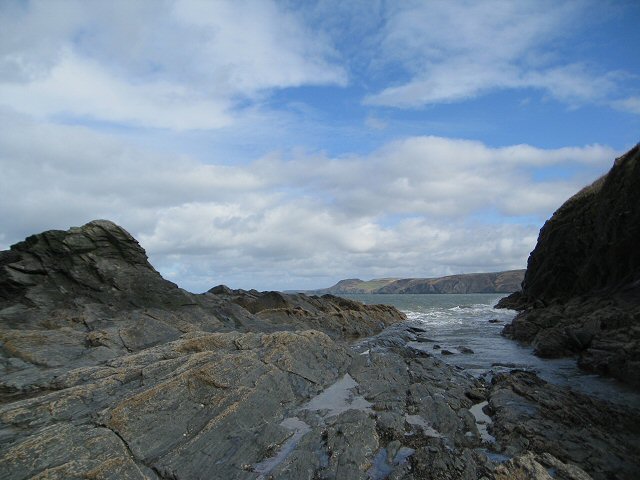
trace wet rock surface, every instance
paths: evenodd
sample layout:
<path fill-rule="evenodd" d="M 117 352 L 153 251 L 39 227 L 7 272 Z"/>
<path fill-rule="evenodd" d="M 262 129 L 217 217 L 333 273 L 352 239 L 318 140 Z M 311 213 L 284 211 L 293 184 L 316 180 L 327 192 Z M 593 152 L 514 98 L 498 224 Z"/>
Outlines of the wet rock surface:
<path fill-rule="evenodd" d="M 386 326 L 405 319 L 403 314 L 388 306 L 368 306 L 331 296 L 323 298 L 267 292 L 247 292 L 220 287 L 201 295 L 192 294 L 163 279 L 148 262 L 144 250 L 126 231 L 111 222 L 100 220 L 66 231 L 50 231 L 31 236 L 0 255 L 0 367 L 3 371 L 0 387 L 0 398 L 17 398 L 44 389 L 59 373 L 58 369 L 95 365 L 177 339 L 185 333 L 200 331 L 270 332 L 300 329 L 314 329 L 322 331 L 334 338 L 350 338 L 377 333 Z"/>
<path fill-rule="evenodd" d="M 443 362 L 441 351 L 415 347 L 430 343 L 429 332 L 390 307 L 364 305 L 339 298 L 234 290 L 221 286 L 195 296 L 165 281 L 148 263 L 143 250 L 122 228 L 101 220 L 67 232 L 45 232 L 0 255 L 1 311 L 0 469 L 3 479 L 311 479 L 466 479 L 525 478 L 638 478 L 638 410 L 623 409 L 546 384 L 530 373 L 506 374 L 485 382 Z"/>
<path fill-rule="evenodd" d="M 491 432 L 496 438 L 496 448 L 506 455 L 514 457 L 531 452 L 538 456 L 549 455 L 565 463 L 576 466 L 587 472 L 595 479 L 620 478 L 634 478 L 640 471 L 640 411 L 637 405 L 618 406 L 572 391 L 545 382 L 530 372 L 516 371 L 494 377 L 488 401 L 492 422 Z"/>
<path fill-rule="evenodd" d="M 640 145 L 616 160 L 609 173 L 572 197 L 559 208 L 541 229 L 537 244 L 530 256 L 521 290 L 502 300 L 498 305 L 522 311 L 511 324 L 505 327 L 505 335 L 534 345 L 537 354 L 544 357 L 579 356 L 580 366 L 599 373 L 611 375 L 632 385 L 640 387 L 640 265 Z"/>

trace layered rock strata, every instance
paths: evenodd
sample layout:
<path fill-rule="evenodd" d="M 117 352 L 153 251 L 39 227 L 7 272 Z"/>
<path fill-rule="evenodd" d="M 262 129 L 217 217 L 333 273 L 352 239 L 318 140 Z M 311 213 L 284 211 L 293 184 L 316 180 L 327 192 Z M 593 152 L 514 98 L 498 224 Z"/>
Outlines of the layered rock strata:
<path fill-rule="evenodd" d="M 632 479 L 638 468 L 638 411 L 632 407 L 623 410 L 603 402 L 584 405 L 584 400 L 545 384 L 530 374 L 503 375 L 487 383 L 410 346 L 429 333 L 389 306 L 367 306 L 338 298 L 233 290 L 221 285 L 202 295 L 193 295 L 164 280 L 148 263 L 143 250 L 125 231 L 110 222 L 98 221 L 66 232 L 56 231 L 33 236 L 0 255 L 0 349 L 2 366 L 0 408 L 0 471 L 3 479 L 310 479 L 464 479 L 543 478 L 552 467 L 558 479 L 575 480 L 615 478 Z"/>
<path fill-rule="evenodd" d="M 320 298 L 303 295 L 233 291 L 221 286 L 203 295 L 194 295 L 165 280 L 149 263 L 143 249 L 125 230 L 108 221 L 93 221 L 82 227 L 63 231 L 48 231 L 28 238 L 0 255 L 0 321 L 1 361 L 5 371 L 0 387 L 0 395 L 25 395 L 24 388 L 37 389 L 40 383 L 44 385 L 62 369 L 94 365 L 179 338 L 186 333 L 198 331 L 209 332 L 270 332 L 310 328 L 325 332 L 333 338 L 344 338 L 375 334 L 388 325 L 406 318 L 390 306 L 367 306 L 335 297 Z"/>
<path fill-rule="evenodd" d="M 580 366 L 593 371 L 614 376 L 635 386 L 640 386 L 640 146 L 636 147 L 617 159 L 609 173 L 579 192 L 562 205 L 544 225 L 540 232 L 537 245 L 531 253 L 521 290 L 501 301 L 498 305 L 522 311 L 504 330 L 505 334 L 517 340 L 532 343 L 538 355 L 546 357 L 578 355 Z"/>

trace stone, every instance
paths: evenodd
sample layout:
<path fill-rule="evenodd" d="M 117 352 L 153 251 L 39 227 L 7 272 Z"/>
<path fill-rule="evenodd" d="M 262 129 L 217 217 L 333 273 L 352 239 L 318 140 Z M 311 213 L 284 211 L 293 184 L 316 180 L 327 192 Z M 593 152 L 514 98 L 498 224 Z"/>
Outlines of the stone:
<path fill-rule="evenodd" d="M 608 173 L 567 200 L 541 228 L 536 248 L 531 252 L 521 290 L 501 300 L 497 307 L 512 308 L 521 312 L 503 331 L 504 335 L 534 345 L 535 353 L 543 357 L 579 356 L 579 366 L 598 373 L 613 376 L 636 387 L 640 386 L 638 367 L 640 356 L 640 246 L 640 144 L 617 159 Z"/>
<path fill-rule="evenodd" d="M 512 456 L 523 455 L 530 451 L 540 456 L 547 454 L 562 462 L 577 465 L 595 479 L 620 478 L 632 479 L 637 473 L 640 461 L 640 412 L 637 405 L 619 406 L 573 391 L 562 388 L 544 381 L 531 372 L 515 371 L 494 376 L 488 399 L 493 421 L 491 432 L 498 444 L 498 450 Z"/>
<path fill-rule="evenodd" d="M 624 409 L 555 387 L 524 371 L 495 375 L 491 385 L 412 347 L 420 327 L 411 328 L 403 314 L 390 307 L 365 305 L 338 297 L 235 290 L 222 286 L 196 296 L 164 280 L 148 263 L 143 250 L 124 230 L 108 221 L 96 221 L 79 228 L 36 235 L 0 254 L 0 369 L 0 463 L 3 479 L 123 478 L 160 480 L 221 479 L 458 479 L 497 478 L 502 469 L 493 462 L 508 455 L 517 457 L 504 467 L 508 473 L 525 465 L 540 465 L 573 479 L 633 478 L 638 469 L 638 411 L 631 406 Z M 601 325 L 618 326 L 630 320 L 623 314 L 583 318 L 583 330 L 575 334 L 578 344 L 591 335 L 589 351 L 616 356 L 615 343 L 606 343 L 595 333 Z M 483 424 L 473 415 L 482 406 Z"/>
<path fill-rule="evenodd" d="M 550 480 L 554 479 L 563 480 L 594 480 L 588 474 L 578 467 L 572 465 L 568 465 L 560 461 L 551 455 L 546 453 L 541 456 L 537 456 L 531 452 L 527 452 L 512 459 L 501 465 L 496 468 L 495 477 L 496 480 Z M 550 475 L 549 471 L 553 471 L 553 476 Z"/>
<path fill-rule="evenodd" d="M 31 236 L 0 255 L 0 366 L 4 373 L 0 382 L 0 398 L 32 394 L 34 390 L 45 389 L 58 373 L 54 369 L 96 365 L 113 358 L 179 339 L 185 333 L 196 331 L 213 332 L 217 331 L 268 332 L 302 329 L 316 329 L 336 338 L 356 338 L 377 333 L 386 326 L 405 320 L 405 316 L 391 306 L 369 306 L 335 297 L 323 298 L 267 292 L 247 292 L 219 286 L 202 295 L 191 294 L 164 279 L 148 262 L 146 254 L 135 239 L 122 228 L 106 220 L 98 220 L 66 231 L 54 230 Z"/>

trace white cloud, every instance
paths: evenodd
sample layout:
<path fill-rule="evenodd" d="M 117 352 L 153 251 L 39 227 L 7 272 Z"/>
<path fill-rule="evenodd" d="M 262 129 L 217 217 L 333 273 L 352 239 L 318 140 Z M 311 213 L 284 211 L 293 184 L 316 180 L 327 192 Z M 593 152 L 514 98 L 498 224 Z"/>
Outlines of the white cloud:
<path fill-rule="evenodd" d="M 208 97 L 183 85 L 159 81 L 137 85 L 112 75 L 97 63 L 67 53 L 62 55 L 60 62 L 52 68 L 48 76 L 23 84 L 14 83 L 0 87 L 0 104 L 5 105 L 40 118 L 45 118 L 55 115 L 81 117 L 88 119 L 157 128 L 168 128 L 176 130 L 217 128 L 231 124 L 230 108 L 231 102 L 223 98 Z"/>
<path fill-rule="evenodd" d="M 640 114 L 640 96 L 631 96 L 626 98 L 612 102 L 612 104 L 616 109 L 636 114 Z"/>
<path fill-rule="evenodd" d="M 301 184 L 328 193 L 339 208 L 352 214 L 374 215 L 414 213 L 439 217 L 457 216 L 461 217 L 488 210 L 495 210 L 506 215 L 545 215 L 549 213 L 588 180 L 583 174 L 567 180 L 552 177 L 544 181 L 534 181 L 536 170 L 551 166 L 579 166 L 578 171 L 603 172 L 617 153 L 613 149 L 597 145 L 548 150 L 522 145 L 499 148 L 490 148 L 480 142 L 438 137 L 411 137 L 393 142 L 365 157 L 352 157 L 341 159 L 329 159 L 322 157 L 304 157 L 283 161 L 276 158 L 266 159 L 256 165 L 264 178 L 288 178 L 291 184 Z"/>
<path fill-rule="evenodd" d="M 253 92 L 267 88 L 299 86 L 305 84 L 346 84 L 346 72 L 340 67 L 327 61 L 338 54 L 331 48 L 327 38 L 323 38 L 320 32 L 313 32 L 304 26 L 300 20 L 291 13 L 279 8 L 275 2 L 259 0 L 247 0 L 228 2 L 213 2 L 184 0 L 176 3 L 175 8 L 179 21 L 203 29 L 207 35 L 203 48 L 203 61 L 212 63 L 213 70 L 223 70 L 228 87 L 241 92 Z"/>
<path fill-rule="evenodd" d="M 248 99 L 253 100 L 274 89 L 307 85 L 346 84 L 346 71 L 334 62 L 336 54 L 327 39 L 310 30 L 296 17 L 271 1 L 211 2 L 184 0 L 165 2 L 146 1 L 86 2 L 70 0 L 62 2 L 35 1 L 26 4 L 10 3 L 0 9 L 0 104 L 42 118 L 61 116 L 85 118 L 128 125 L 179 130 L 217 128 L 232 123 L 236 107 Z"/>
<path fill-rule="evenodd" d="M 408 74 L 408 79 L 387 87 L 365 99 L 366 104 L 408 108 L 437 103 L 459 102 L 497 90 L 535 88 L 572 105 L 587 103 L 604 103 L 617 89 L 616 72 L 596 72 L 578 60 L 564 58 L 561 47 L 590 7 L 589 1 L 565 2 L 512 2 L 504 0 L 455 2 L 405 2 L 397 5 L 386 24 L 381 44 L 381 56 L 379 60 L 383 66 L 400 64 Z"/>
<path fill-rule="evenodd" d="M 365 120 L 365 126 L 370 129 L 380 131 L 386 129 L 388 125 L 385 121 L 373 115 L 368 115 Z"/>
<path fill-rule="evenodd" d="M 616 152 L 599 145 L 548 150 L 522 145 L 494 149 L 480 142 L 436 137 L 412 137 L 391 143 L 367 155 L 338 158 L 298 153 L 286 160 L 275 154 L 242 166 L 223 166 L 214 159 L 207 165 L 188 157 L 143 150 L 109 135 L 95 133 L 84 127 L 45 124 L 5 111 L 0 113 L 0 162 L 2 166 L 0 215 L 3 219 L 2 241 L 9 244 L 41 230 L 79 225 L 95 218 L 109 218 L 121 224 L 139 239 L 160 271 L 182 286 L 202 291 L 220 282 L 239 287 L 275 288 L 318 287 L 343 277 L 423 276 L 524 267 L 542 221 L 572 193 L 608 169 Z M 536 179 L 534 174 L 550 166 L 574 167 L 578 173 L 563 179 L 553 177 Z"/>

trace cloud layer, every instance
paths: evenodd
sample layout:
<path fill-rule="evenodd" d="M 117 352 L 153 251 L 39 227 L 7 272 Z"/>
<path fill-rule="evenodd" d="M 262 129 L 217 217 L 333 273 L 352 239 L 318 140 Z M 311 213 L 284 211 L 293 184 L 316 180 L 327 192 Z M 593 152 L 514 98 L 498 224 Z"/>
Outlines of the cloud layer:
<path fill-rule="evenodd" d="M 319 154 L 270 155 L 246 165 L 228 166 L 202 163 L 186 156 L 162 155 L 135 147 L 113 136 L 92 132 L 83 127 L 44 124 L 5 112 L 0 118 L 0 148 L 3 173 L 0 183 L 5 198 L 0 207 L 1 218 L 11 219 L 4 231 L 8 243 L 41 229 L 45 218 L 47 228 L 65 228 L 99 217 L 114 219 L 138 237 L 162 272 L 189 289 L 202 290 L 223 282 L 242 287 L 278 288 L 315 287 L 341 276 L 436 275 L 463 271 L 492 270 L 523 267 L 536 238 L 540 222 L 575 191 L 607 168 L 616 152 L 598 145 L 547 150 L 525 145 L 494 149 L 479 142 L 438 137 L 413 137 L 395 141 L 367 155 L 332 158 Z M 536 179 L 536 174 L 551 165 L 577 171 L 563 179 Z"/>
<path fill-rule="evenodd" d="M 59 116 L 90 119 L 136 126 L 181 130 L 219 128 L 233 123 L 232 111 L 248 99 L 255 99 L 268 90 L 307 85 L 346 84 L 345 69 L 331 60 L 336 54 L 330 44 L 295 17 L 271 1 L 204 2 L 195 0 L 178 0 L 170 2 L 142 1 L 87 2 L 70 0 L 65 2 L 34 1 L 30 5 L 11 2 L 0 8 L 0 103 L 39 118 Z"/>
<path fill-rule="evenodd" d="M 199 292 L 219 283 L 248 288 L 310 288 L 324 286 L 344 277 L 425 276 L 523 267 L 543 221 L 571 194 L 606 171 L 618 150 L 629 147 L 640 108 L 637 67 L 630 58 L 614 58 L 638 29 L 633 21 L 617 37 L 618 27 L 593 18 L 605 13 L 620 21 L 639 12 L 634 5 L 613 6 L 590 1 L 344 1 L 291 2 L 287 0 L 117 0 L 106 2 L 4 0 L 0 6 L 0 248 L 37 231 L 79 225 L 96 218 L 112 218 L 137 236 L 163 274 L 185 287 Z M 587 38 L 611 33 L 611 47 L 591 56 Z M 497 99 L 487 108 L 469 101 L 483 97 Z"/>

